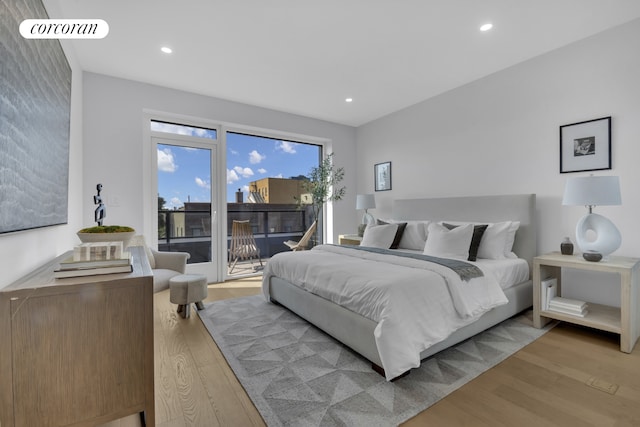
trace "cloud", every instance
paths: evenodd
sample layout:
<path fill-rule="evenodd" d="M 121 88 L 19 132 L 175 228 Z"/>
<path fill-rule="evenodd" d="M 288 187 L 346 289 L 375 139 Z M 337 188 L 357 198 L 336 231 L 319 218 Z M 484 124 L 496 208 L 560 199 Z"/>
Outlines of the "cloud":
<path fill-rule="evenodd" d="M 210 189 L 210 183 L 198 177 L 195 177 L 195 182 L 199 187 L 207 189 Z"/>
<path fill-rule="evenodd" d="M 245 168 L 239 167 L 241 166 L 235 166 L 233 170 L 244 178 L 248 178 L 254 175 L 254 173 L 252 169 L 247 167 Z"/>
<path fill-rule="evenodd" d="M 278 141 L 280 142 L 276 143 L 276 148 L 281 150 L 285 152 L 286 153 L 292 154 L 296 153 L 295 144 L 289 141 Z"/>
<path fill-rule="evenodd" d="M 275 178 L 283 178 L 283 177 L 282 173 L 279 174 L 274 177 Z"/>
<path fill-rule="evenodd" d="M 183 206 L 183 204 L 179 197 L 174 197 L 169 200 L 170 201 L 165 201 L 165 208 L 170 210 L 176 208 Z"/>
<path fill-rule="evenodd" d="M 242 178 L 248 178 L 253 177 L 254 173 L 252 169 L 248 167 L 244 168 L 240 166 L 236 166 L 232 169 L 227 169 L 227 184 L 231 184 L 238 181 Z"/>
<path fill-rule="evenodd" d="M 259 168 L 258 171 L 260 174 L 264 174 L 267 173 L 267 170 L 263 168 Z"/>
<path fill-rule="evenodd" d="M 244 185 L 242 188 L 242 191 L 245 192 L 249 192 L 249 187 L 248 185 Z"/>
<path fill-rule="evenodd" d="M 236 172 L 233 170 L 231 170 L 227 169 L 227 184 L 231 184 L 239 180 L 240 179 Z"/>
<path fill-rule="evenodd" d="M 266 158 L 266 155 L 264 155 L 260 154 L 257 150 L 254 150 L 249 153 L 249 162 L 252 164 L 257 164 L 259 163 Z"/>
<path fill-rule="evenodd" d="M 157 162 L 158 170 L 163 172 L 167 172 L 171 173 L 176 171 L 177 167 L 173 154 L 170 149 L 167 148 L 163 150 L 157 149 Z"/>

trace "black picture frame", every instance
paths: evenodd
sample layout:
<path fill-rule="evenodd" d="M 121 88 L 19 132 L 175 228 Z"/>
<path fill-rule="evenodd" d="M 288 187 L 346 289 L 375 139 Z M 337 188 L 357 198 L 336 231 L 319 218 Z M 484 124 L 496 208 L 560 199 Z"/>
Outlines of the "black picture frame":
<path fill-rule="evenodd" d="M 379 163 L 374 165 L 374 175 L 375 191 L 387 191 L 392 189 L 391 172 L 391 161 L 387 162 Z"/>
<path fill-rule="evenodd" d="M 612 168 L 611 155 L 611 116 L 596 119 L 560 126 L 560 173 L 566 173 L 605 170 Z"/>

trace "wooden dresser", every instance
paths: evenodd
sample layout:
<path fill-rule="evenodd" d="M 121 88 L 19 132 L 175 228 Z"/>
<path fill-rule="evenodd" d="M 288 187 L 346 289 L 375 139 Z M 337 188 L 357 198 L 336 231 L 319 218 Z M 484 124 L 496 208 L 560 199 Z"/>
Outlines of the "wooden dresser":
<path fill-rule="evenodd" d="M 0 291 L 0 427 L 41 426 L 93 426 L 140 412 L 147 426 L 155 426 L 154 391 L 153 278 L 143 247 L 129 247 L 133 257 L 133 272 L 62 279 L 53 279 L 53 270 L 60 260 L 70 256 L 70 252 L 50 262 Z"/>

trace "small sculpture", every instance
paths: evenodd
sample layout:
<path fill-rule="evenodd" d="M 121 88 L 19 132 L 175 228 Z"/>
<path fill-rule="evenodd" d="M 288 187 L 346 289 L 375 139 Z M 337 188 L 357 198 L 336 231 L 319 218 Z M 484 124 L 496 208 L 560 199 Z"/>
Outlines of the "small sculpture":
<path fill-rule="evenodd" d="M 99 226 L 103 226 L 103 220 L 106 216 L 106 207 L 102 201 L 102 197 L 100 195 L 102 188 L 102 184 L 97 184 L 96 188 L 97 190 L 97 195 L 94 196 L 94 203 L 99 205 L 96 209 L 94 217 Z"/>

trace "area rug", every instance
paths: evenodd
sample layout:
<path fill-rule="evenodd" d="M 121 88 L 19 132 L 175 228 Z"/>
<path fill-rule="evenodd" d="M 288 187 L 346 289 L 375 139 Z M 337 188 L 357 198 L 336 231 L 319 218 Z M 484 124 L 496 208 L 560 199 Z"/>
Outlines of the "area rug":
<path fill-rule="evenodd" d="M 371 363 L 285 308 L 266 302 L 261 295 L 210 302 L 199 316 L 268 426 L 395 426 L 409 419 L 544 334 L 548 329 L 535 329 L 524 316 L 512 318 L 474 337 L 423 361 L 420 367 L 401 379 L 390 382 L 371 370 Z"/>

